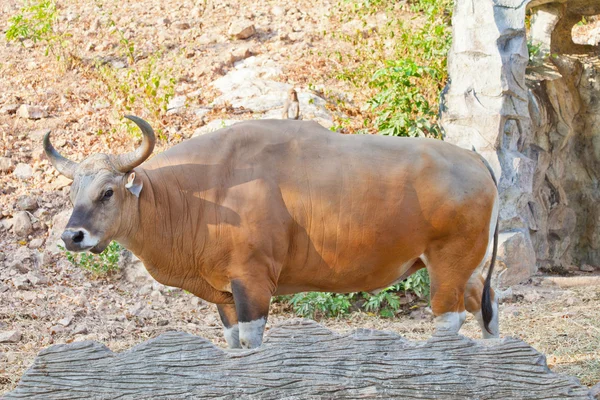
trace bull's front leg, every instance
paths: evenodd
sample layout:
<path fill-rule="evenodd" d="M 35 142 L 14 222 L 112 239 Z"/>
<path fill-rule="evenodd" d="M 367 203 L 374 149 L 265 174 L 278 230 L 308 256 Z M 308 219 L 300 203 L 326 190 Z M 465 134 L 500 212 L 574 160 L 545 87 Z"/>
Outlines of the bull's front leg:
<path fill-rule="evenodd" d="M 246 277 L 242 278 L 231 279 L 231 288 L 234 299 L 239 331 L 239 342 L 242 348 L 248 349 L 258 347 L 262 344 L 263 335 L 268 315 L 271 297 L 274 290 L 273 285 L 255 278 Z"/>
<path fill-rule="evenodd" d="M 239 337 L 239 328 L 237 315 L 236 311 L 235 304 L 217 304 L 219 315 L 224 327 L 224 336 L 226 340 L 228 347 L 233 349 L 237 348 L 241 348 Z"/>

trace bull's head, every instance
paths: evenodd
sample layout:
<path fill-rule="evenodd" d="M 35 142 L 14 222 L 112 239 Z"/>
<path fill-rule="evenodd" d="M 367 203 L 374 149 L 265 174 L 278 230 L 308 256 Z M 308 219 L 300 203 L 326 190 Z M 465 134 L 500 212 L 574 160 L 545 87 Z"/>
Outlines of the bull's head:
<path fill-rule="evenodd" d="M 59 154 L 50 142 L 50 132 L 44 136 L 44 150 L 50 161 L 61 174 L 73 180 L 70 195 L 74 210 L 61 237 L 69 251 L 90 251 L 94 253 L 101 253 L 121 229 L 125 214 L 131 209 L 131 203 L 136 202 L 142 188 L 142 183 L 132 170 L 146 160 L 152 153 L 155 143 L 155 135 L 150 125 L 142 119 L 132 116 L 126 116 L 140 128 L 143 134 L 142 144 L 135 151 L 120 155 L 95 154 L 78 163 L 69 160 Z"/>

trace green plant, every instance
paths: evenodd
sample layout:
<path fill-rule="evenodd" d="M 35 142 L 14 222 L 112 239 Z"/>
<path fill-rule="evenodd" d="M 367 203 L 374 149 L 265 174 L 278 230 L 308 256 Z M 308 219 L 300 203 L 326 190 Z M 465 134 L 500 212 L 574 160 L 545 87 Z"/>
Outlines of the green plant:
<path fill-rule="evenodd" d="M 351 300 L 355 294 L 341 294 L 321 292 L 307 292 L 293 295 L 289 301 L 297 315 L 303 317 L 310 317 L 314 319 L 318 316 L 329 317 L 336 317 L 342 315 L 347 314 L 351 306 Z"/>
<path fill-rule="evenodd" d="M 530 41 L 527 42 L 528 54 L 528 64 L 532 66 L 537 66 L 541 65 L 549 58 L 550 54 L 546 52 L 542 48 L 542 43 L 534 44 Z"/>
<path fill-rule="evenodd" d="M 118 270 L 119 266 L 118 265 L 120 254 L 123 248 L 119 243 L 113 241 L 109 245 L 102 253 L 96 255 L 89 253 L 74 253 L 67 251 L 61 246 L 58 247 L 64 251 L 67 258 L 72 264 L 89 271 L 98 276 L 103 276 Z"/>
<path fill-rule="evenodd" d="M 353 51 L 349 54 L 333 53 L 341 66 L 336 75 L 338 79 L 352 83 L 362 93 L 367 86 L 369 95 L 365 100 L 366 107 L 363 125 L 367 132 L 377 132 L 387 135 L 440 137 L 440 130 L 437 124 L 439 95 L 447 80 L 446 56 L 451 44 L 450 22 L 453 0 L 409 0 L 405 5 L 391 0 L 344 0 L 339 7 L 342 11 L 338 17 L 344 22 L 358 19 L 366 28 L 368 16 L 378 13 L 385 13 L 388 22 L 367 33 L 359 31 L 354 34 L 333 33 L 332 35 L 352 44 Z M 407 21 L 405 14 L 400 12 L 401 8 L 412 13 L 419 22 Z"/>
<path fill-rule="evenodd" d="M 412 292 L 420 298 L 425 298 L 429 296 L 430 290 L 429 276 L 426 269 L 421 269 L 405 280 L 393 286 L 384 289 L 375 294 L 363 292 L 359 293 L 341 294 L 325 292 L 310 292 L 300 293 L 288 296 L 278 296 L 276 302 L 287 303 L 292 307 L 295 314 L 302 317 L 316 318 L 321 317 L 338 317 L 348 314 L 353 307 L 361 308 L 367 312 L 376 313 L 385 318 L 393 317 L 401 308 L 400 292 Z"/>
<path fill-rule="evenodd" d="M 363 297 L 367 300 L 363 307 L 367 312 L 379 312 L 380 316 L 391 318 L 400 307 L 400 298 L 396 292 L 395 294 L 396 287 L 394 286 L 382 290 L 376 294 L 363 293 Z"/>
<path fill-rule="evenodd" d="M 4 37 L 9 41 L 24 40 L 28 39 L 36 43 L 41 42 L 46 45 L 45 54 L 53 53 L 57 58 L 61 58 L 61 52 L 56 50 L 63 47 L 64 35 L 56 31 L 55 25 L 57 20 L 58 14 L 56 4 L 53 0 L 36 0 L 32 1 L 25 1 L 23 6 L 17 14 L 9 18 L 9 25 Z"/>

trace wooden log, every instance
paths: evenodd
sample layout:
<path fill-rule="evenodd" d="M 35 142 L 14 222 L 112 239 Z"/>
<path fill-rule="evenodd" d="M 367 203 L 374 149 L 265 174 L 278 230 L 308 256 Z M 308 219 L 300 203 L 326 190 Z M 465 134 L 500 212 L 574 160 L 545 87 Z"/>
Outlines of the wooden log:
<path fill-rule="evenodd" d="M 152 399 L 207 398 L 213 399 L 384 398 L 419 399 L 591 399 L 590 391 L 575 378 L 553 373 L 548 369 L 544 356 L 522 341 L 512 338 L 493 340 L 474 340 L 456 335 L 436 335 L 424 342 L 412 342 L 390 332 L 361 329 L 344 334 L 334 333 L 312 321 L 294 320 L 272 328 L 262 347 L 252 350 L 222 350 L 205 339 L 181 332 L 169 332 L 117 355 L 102 344 L 90 341 L 53 346 L 41 351 L 14 391 L 6 394 L 5 399 Z"/>

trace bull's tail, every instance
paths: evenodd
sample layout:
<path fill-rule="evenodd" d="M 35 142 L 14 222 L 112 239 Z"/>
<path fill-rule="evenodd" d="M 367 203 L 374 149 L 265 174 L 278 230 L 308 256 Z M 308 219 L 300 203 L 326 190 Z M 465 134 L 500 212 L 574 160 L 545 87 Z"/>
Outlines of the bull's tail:
<path fill-rule="evenodd" d="M 499 218 L 497 219 L 494 233 L 492 255 L 490 265 L 487 276 L 485 280 L 482 296 L 481 305 L 481 313 L 485 329 L 488 333 L 492 334 L 489 328 L 489 325 L 493 317 L 493 309 L 490 291 L 492 275 L 497 255 L 499 228 Z M 477 153 L 490 173 L 496 187 L 498 186 L 496 178 L 490 165 L 484 157 Z M 476 152 L 475 148 L 472 149 Z"/>

